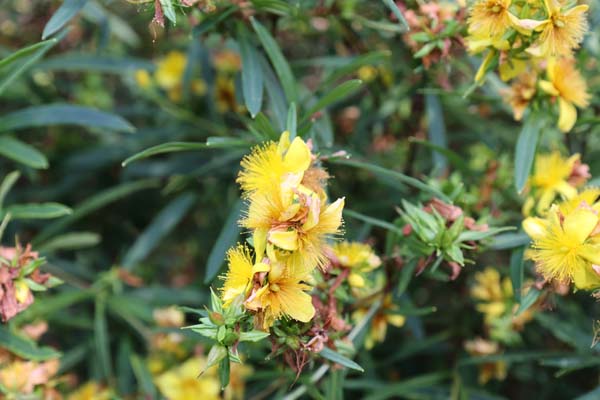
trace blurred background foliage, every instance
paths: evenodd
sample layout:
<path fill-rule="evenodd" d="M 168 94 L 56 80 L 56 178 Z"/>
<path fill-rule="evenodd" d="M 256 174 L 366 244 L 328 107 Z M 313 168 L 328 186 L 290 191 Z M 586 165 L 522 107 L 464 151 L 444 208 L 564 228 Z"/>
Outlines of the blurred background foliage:
<path fill-rule="evenodd" d="M 403 201 L 426 202 L 437 189 L 479 222 L 497 226 L 520 226 L 522 201 L 513 185 L 513 152 L 520 128 L 499 94 L 503 82 L 491 76 L 481 88 L 471 84 L 480 60 L 465 53 L 463 42 L 466 14 L 462 2 L 404 2 L 399 9 L 390 1 L 321 0 L 289 1 L 268 0 L 199 2 L 192 7 L 166 7 L 164 26 L 155 21 L 155 2 L 5 0 L 0 11 L 0 178 L 21 171 L 3 203 L 12 216 L 1 240 L 5 246 L 29 242 L 48 262 L 42 268 L 65 283 L 36 296 L 36 303 L 0 329 L 0 345 L 42 360 L 56 355 L 44 353 L 51 346 L 61 353 L 59 374 L 72 374 L 79 383 L 90 381 L 111 387 L 114 397 L 158 396 L 148 373 L 155 335 L 179 329 L 158 326 L 154 310 L 171 305 L 198 307 L 208 302 L 210 285 L 216 286 L 226 249 L 238 239 L 241 204 L 235 180 L 241 158 L 254 143 L 277 138 L 285 128 L 312 140 L 320 155 L 330 156 L 343 149 L 354 161 L 334 157 L 324 165 L 334 178 L 330 182 L 331 198 L 346 196 L 345 235 L 350 240 L 368 241 L 388 264 L 399 257 L 397 232 L 404 224 L 397 211 Z M 471 289 L 480 278 L 476 273 L 491 265 L 504 278 L 522 262 L 522 248 L 529 240 L 516 230 L 499 236 L 452 282 L 442 270 L 429 270 L 411 280 L 399 311 L 408 317 L 404 328 L 389 327 L 385 342 L 355 356 L 365 373 L 336 369 L 314 385 L 307 370 L 295 385 L 308 385 L 306 396 L 316 398 L 549 398 L 597 398 L 600 359 L 592 343 L 598 307 L 595 300 L 583 293 L 545 298 L 536 314 L 505 350 L 484 356 L 464 343 L 488 334 Z M 600 170 L 600 144 L 598 140 L 600 7 L 590 1 L 591 30 L 578 57 L 593 97 L 572 133 L 564 136 L 551 126 L 543 135 L 540 149 L 581 153 L 593 173 Z M 280 366 L 262 363 L 267 348 L 248 353 L 255 372 L 245 377 L 245 398 L 284 396 L 294 375 Z M 419 16 L 428 28 L 406 31 L 421 3 L 448 6 L 452 17 L 438 22 Z M 50 327 L 37 346 L 14 339 L 22 326 L 44 320 Z M 485 383 L 478 379 L 480 368 L 496 369 L 503 363 L 506 372 Z M 417 190 L 405 177 L 410 176 L 425 181 L 430 191 Z M 525 261 L 525 280 L 534 278 L 529 261 Z M 511 294 L 499 301 L 514 306 Z M 192 344 L 203 340 L 191 335 Z"/>

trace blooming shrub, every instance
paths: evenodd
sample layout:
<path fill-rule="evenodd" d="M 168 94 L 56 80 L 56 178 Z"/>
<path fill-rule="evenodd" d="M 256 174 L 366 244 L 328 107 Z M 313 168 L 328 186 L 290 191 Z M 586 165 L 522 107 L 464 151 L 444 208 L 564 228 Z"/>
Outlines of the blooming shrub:
<path fill-rule="evenodd" d="M 149 0 L 8 0 L 0 14 L 0 399 L 330 399 L 597 398 L 600 277 L 600 190 L 598 186 L 599 5 L 592 1 L 526 0 L 413 1 Z"/>

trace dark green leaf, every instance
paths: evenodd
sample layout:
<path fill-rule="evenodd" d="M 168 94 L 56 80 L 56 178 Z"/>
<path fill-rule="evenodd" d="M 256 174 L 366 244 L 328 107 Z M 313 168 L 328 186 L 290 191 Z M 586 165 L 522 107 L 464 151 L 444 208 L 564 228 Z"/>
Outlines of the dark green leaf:
<path fill-rule="evenodd" d="M 398 227 L 388 222 L 361 214 L 352 210 L 344 209 L 343 212 L 344 215 L 370 224 L 374 226 L 377 226 L 400 235 L 403 235 L 402 230 Z"/>
<path fill-rule="evenodd" d="M 36 169 L 45 169 L 49 166 L 48 161 L 43 154 L 33 147 L 17 139 L 10 136 L 2 135 L 4 136 L 0 136 L 0 154 L 19 163 L 23 164 Z"/>
<path fill-rule="evenodd" d="M 0 186 L 0 210 L 2 210 L 5 197 L 19 178 L 21 173 L 18 171 L 13 171 L 5 176 Z"/>
<path fill-rule="evenodd" d="M 511 254 L 510 263 L 510 275 L 514 293 L 515 301 L 519 303 L 521 302 L 521 294 L 522 286 L 524 275 L 524 247 L 516 248 Z"/>
<path fill-rule="evenodd" d="M 138 383 L 141 393 L 151 399 L 156 398 L 156 388 L 154 385 L 152 376 L 146 365 L 146 361 L 142 360 L 137 354 L 131 354 L 131 365 Z"/>
<path fill-rule="evenodd" d="M 305 115 L 301 121 L 305 121 L 312 117 L 316 112 L 340 100 L 345 98 L 360 88 L 362 84 L 361 80 L 356 79 L 354 80 L 350 80 L 343 83 L 333 89 L 315 103 L 305 114 Z"/>
<path fill-rule="evenodd" d="M 150 224 L 139 237 L 123 258 L 123 266 L 128 269 L 133 268 L 136 264 L 145 259 L 167 234 L 169 234 L 187 213 L 196 200 L 195 195 L 188 193 L 184 193 L 167 205 L 153 220 Z"/>
<path fill-rule="evenodd" d="M 297 119 L 296 104 L 292 102 L 289 107 L 288 112 L 286 128 L 290 135 L 290 139 L 296 138 L 295 137 L 297 133 Z"/>
<path fill-rule="evenodd" d="M 25 204 L 13 205 L 6 208 L 6 212 L 11 214 L 13 219 L 47 219 L 56 218 L 71 214 L 73 212 L 70 208 L 58 203 L 32 203 L 30 204 Z"/>
<path fill-rule="evenodd" d="M 38 251 L 47 252 L 53 252 L 57 250 L 72 250 L 96 246 L 102 240 L 99 234 L 91 232 L 72 232 L 54 237 L 45 243 L 36 247 Z"/>
<path fill-rule="evenodd" d="M 531 287 L 526 294 L 522 297 L 520 305 L 515 314 L 515 316 L 518 316 L 524 312 L 528 309 L 535 303 L 542 293 L 541 291 L 533 287 Z"/>
<path fill-rule="evenodd" d="M 403 30 L 408 31 L 410 30 L 408 23 L 402 13 L 397 4 L 392 0 L 383 0 L 384 3 L 391 11 L 398 20 L 398 22 L 403 29 Z"/>
<path fill-rule="evenodd" d="M 119 74 L 126 74 L 139 69 L 151 71 L 155 67 L 153 63 L 143 59 L 124 57 L 108 56 L 87 54 L 67 53 L 49 58 L 37 64 L 35 70 L 54 71 L 64 71 L 99 72 Z"/>
<path fill-rule="evenodd" d="M 101 373 L 105 379 L 112 377 L 112 363 L 110 349 L 109 334 L 106 319 L 106 311 L 105 313 L 106 304 L 103 298 L 98 297 L 95 302 L 94 325 L 94 341 L 97 360 L 99 364 Z"/>
<path fill-rule="evenodd" d="M 287 98 L 289 102 L 298 102 L 298 95 L 296 87 L 296 82 L 290 67 L 286 59 L 274 38 L 271 35 L 258 21 L 251 17 L 251 23 L 261 42 L 280 80 Z"/>
<path fill-rule="evenodd" d="M 331 349 L 326 347 L 319 353 L 322 357 L 334 362 L 340 365 L 360 372 L 364 372 L 364 369 L 354 361 L 338 353 Z"/>
<path fill-rule="evenodd" d="M 531 114 L 526 120 L 520 133 L 516 144 L 515 155 L 515 168 L 514 173 L 515 185 L 518 192 L 521 193 L 524 189 L 529 177 L 533 163 L 538 140 L 542 129 L 545 123 L 544 118 L 536 114 Z"/>
<path fill-rule="evenodd" d="M 262 104 L 264 87 L 262 70 L 260 64 L 260 59 L 257 51 L 251 42 L 247 30 L 240 24 L 239 35 L 239 44 L 242 63 L 242 91 L 244 98 L 245 104 L 253 119 L 260 112 Z"/>
<path fill-rule="evenodd" d="M 135 131 L 135 127 L 120 116 L 91 108 L 82 106 L 57 103 L 48 105 L 34 106 L 4 115 L 0 119 L 0 132 L 4 132 L 14 130 L 33 127 L 45 127 L 51 125 L 75 125 L 94 128 L 101 128 L 115 131 L 130 132 Z"/>
<path fill-rule="evenodd" d="M 8 328 L 4 326 L 0 326 L 0 347 L 6 349 L 20 357 L 21 357 L 27 360 L 36 361 L 43 361 L 60 357 L 61 353 L 49 347 L 38 347 L 35 342 L 10 332 Z"/>
<path fill-rule="evenodd" d="M 237 222 L 240 218 L 243 205 L 243 201 L 239 200 L 232 207 L 220 233 L 216 240 L 207 260 L 204 282 L 209 283 L 216 277 L 224 261 L 227 250 L 235 244 L 239 236 L 241 228 Z"/>
<path fill-rule="evenodd" d="M 513 227 L 501 227 L 499 228 L 490 228 L 486 231 L 465 231 L 460 234 L 457 240 L 461 242 L 470 241 L 479 241 L 495 235 L 501 232 L 517 229 Z"/>
<path fill-rule="evenodd" d="M 235 11 L 237 10 L 237 7 L 228 7 L 217 13 L 209 14 L 204 18 L 202 22 L 193 28 L 192 33 L 194 37 L 198 37 L 207 32 L 213 28 L 219 23 L 224 20 Z"/>
<path fill-rule="evenodd" d="M 387 50 L 376 51 L 359 56 L 346 63 L 342 66 L 336 69 L 324 80 L 323 85 L 327 85 L 346 75 L 354 72 L 363 66 L 372 66 L 382 62 L 382 61 L 390 58 L 391 52 Z"/>
<path fill-rule="evenodd" d="M 442 106 L 438 96 L 434 94 L 429 93 L 425 95 L 426 112 L 428 123 L 428 136 L 431 143 L 439 148 L 446 149 L 448 146 L 447 142 L 446 129 Z M 435 151 L 433 153 L 433 164 L 435 169 L 440 173 L 444 171 L 447 167 L 447 159 L 441 152 Z"/>
<path fill-rule="evenodd" d="M 0 61 L 0 96 L 10 84 L 35 63 L 51 48 L 59 41 L 55 38 L 40 42 L 17 51 Z"/>
<path fill-rule="evenodd" d="M 63 4 L 57 9 L 45 26 L 42 35 L 42 39 L 45 39 L 52 35 L 68 23 L 71 19 L 75 17 L 80 10 L 85 6 L 87 0 L 64 0 Z"/>
<path fill-rule="evenodd" d="M 208 147 L 206 143 L 184 142 L 170 142 L 154 146 L 139 152 L 131 156 L 122 162 L 122 166 L 124 167 L 133 162 L 156 155 L 161 154 L 176 152 L 189 151 L 202 150 Z"/>

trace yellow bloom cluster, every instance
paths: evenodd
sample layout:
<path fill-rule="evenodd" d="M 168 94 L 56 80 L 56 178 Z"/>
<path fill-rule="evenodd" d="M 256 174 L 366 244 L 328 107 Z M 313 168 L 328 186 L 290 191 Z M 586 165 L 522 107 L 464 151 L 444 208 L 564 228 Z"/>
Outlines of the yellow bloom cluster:
<path fill-rule="evenodd" d="M 135 72 L 135 78 L 137 83 L 141 88 L 146 89 L 150 88 L 155 85 L 166 92 L 170 100 L 174 102 L 178 102 L 182 100 L 184 75 L 187 63 L 187 58 L 185 54 L 179 51 L 171 51 L 162 59 L 157 64 L 156 69 L 152 75 L 146 70 L 140 69 Z M 200 79 L 195 79 L 191 81 L 191 89 L 194 94 L 201 96 L 205 94 L 207 90 L 206 83 Z"/>
<path fill-rule="evenodd" d="M 274 321 L 286 316 L 302 322 L 309 322 L 315 313 L 307 282 L 311 281 L 311 272 L 316 268 L 326 266 L 326 241 L 340 232 L 344 198 L 329 204 L 325 191 L 325 183 L 329 175 L 315 164 L 316 156 L 312 153 L 310 144 L 297 137 L 292 140 L 288 132 L 284 132 L 278 142 L 269 142 L 253 149 L 251 154 L 244 158 L 238 179 L 249 208 L 240 225 L 251 231 L 254 250 L 254 261 L 247 246 L 239 245 L 228 252 L 228 271 L 224 277 L 225 281 L 222 291 L 222 298 L 226 306 L 240 295 L 244 297 L 244 304 L 246 308 L 255 312 L 263 329 L 268 329 Z"/>
<path fill-rule="evenodd" d="M 523 206 L 523 214 L 526 216 L 536 213 L 540 215 L 545 215 L 553 202 L 557 200 L 569 200 L 575 198 L 578 193 L 578 188 L 584 185 L 590 176 L 588 166 L 581 163 L 579 154 L 575 154 L 567 158 L 562 157 L 559 151 L 545 154 L 539 154 L 536 158 L 533 175 L 529 178 L 528 187 L 529 195 Z"/>
<path fill-rule="evenodd" d="M 360 288 L 365 287 L 365 281 L 364 274 L 378 268 L 381 264 L 381 259 L 377 256 L 369 245 L 357 242 L 344 242 L 333 244 L 332 249 L 336 262 L 340 267 L 349 269 L 348 282 L 351 287 Z"/>
<path fill-rule="evenodd" d="M 558 0 L 479 0 L 472 7 L 470 11 L 467 43 L 469 51 L 474 54 L 487 52 L 474 80 L 481 83 L 486 73 L 497 65 L 501 79 L 505 81 L 514 80 L 509 90 L 505 91 L 505 99 L 513 109 L 515 119 L 520 121 L 525 110 L 536 95 L 547 97 L 552 104 L 558 103 L 559 118 L 557 127 L 565 133 L 571 130 L 577 119 L 576 107 L 586 107 L 589 102 L 586 83 L 575 66 L 573 51 L 579 47 L 588 28 L 586 17 L 587 5 L 568 6 Z M 546 79 L 542 79 L 545 71 Z"/>

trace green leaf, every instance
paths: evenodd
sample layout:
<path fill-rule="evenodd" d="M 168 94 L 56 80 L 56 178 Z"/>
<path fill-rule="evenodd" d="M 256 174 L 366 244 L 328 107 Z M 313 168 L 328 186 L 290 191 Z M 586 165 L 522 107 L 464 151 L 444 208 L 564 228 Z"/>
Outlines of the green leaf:
<path fill-rule="evenodd" d="M 447 141 L 446 129 L 443 111 L 439 96 L 429 93 L 425 95 L 425 103 L 428 126 L 428 136 L 430 141 L 433 145 L 446 150 L 448 146 Z M 433 167 L 441 174 L 447 167 L 447 160 L 444 154 L 435 150 L 432 155 L 433 157 Z"/>
<path fill-rule="evenodd" d="M 4 326 L 0 326 L 0 348 L 3 348 L 27 360 L 36 361 L 43 361 L 60 357 L 61 353 L 49 347 L 38 347 L 36 343 L 23 337 L 15 335 L 14 333 L 10 332 L 8 328 Z"/>
<path fill-rule="evenodd" d="M 532 286 L 522 298 L 520 304 L 515 314 L 515 317 L 520 315 L 528 309 L 535 303 L 542 293 L 541 291 L 533 287 Z"/>
<path fill-rule="evenodd" d="M 145 259 L 167 234 L 169 234 L 187 213 L 196 200 L 195 194 L 189 193 L 184 193 L 170 203 L 158 214 L 144 231 L 125 255 L 122 264 L 126 269 L 132 269 L 136 264 Z"/>
<path fill-rule="evenodd" d="M 432 42 L 425 44 L 420 50 L 415 53 L 413 57 L 416 58 L 421 58 L 426 56 L 427 55 L 437 47 L 437 43 L 435 42 Z"/>
<path fill-rule="evenodd" d="M 412 398 L 406 394 L 417 393 L 423 389 L 432 387 L 435 384 L 443 381 L 449 379 L 451 375 L 451 371 L 444 371 L 442 372 L 436 372 L 419 376 L 388 384 L 378 385 L 376 389 L 367 396 L 364 397 L 365 400 L 380 400 L 392 398 Z"/>
<path fill-rule="evenodd" d="M 101 237 L 99 234 L 91 232 L 72 232 L 54 237 L 41 245 L 36 247 L 36 249 L 42 252 L 53 252 L 59 250 L 72 250 L 86 248 L 95 246 L 101 241 Z"/>
<path fill-rule="evenodd" d="M 5 197 L 19 178 L 21 173 L 18 171 L 13 171 L 5 176 L 5 177 L 0 185 L 0 210 L 2 210 Z"/>
<path fill-rule="evenodd" d="M 42 35 L 42 39 L 46 39 L 53 34 L 58 31 L 77 15 L 77 14 L 86 4 L 87 0 L 64 0 L 63 4 L 62 4 L 52 16 L 45 26 Z"/>
<path fill-rule="evenodd" d="M 521 303 L 521 297 L 522 285 L 524 277 L 524 254 L 525 248 L 521 247 L 516 249 L 511 253 L 510 262 L 510 274 L 515 300 L 516 302 Z"/>
<path fill-rule="evenodd" d="M 239 45 L 242 64 L 241 79 L 243 97 L 247 108 L 253 119 L 260 112 L 262 104 L 264 87 L 262 70 L 260 64 L 260 59 L 257 50 L 252 44 L 248 32 L 241 23 L 239 26 Z"/>
<path fill-rule="evenodd" d="M 401 11 L 397 5 L 393 0 L 382 0 L 385 5 L 389 8 L 396 17 L 398 20 L 399 25 L 401 26 L 404 31 L 409 31 L 410 27 L 407 22 Z"/>
<path fill-rule="evenodd" d="M 11 113 L 5 115 L 0 118 L 0 132 L 3 132 L 34 127 L 45 127 L 51 125 L 75 125 L 93 128 L 99 128 L 122 132 L 134 132 L 136 128 L 120 116 L 91 108 L 82 106 L 58 103 L 48 105 L 34 106 Z"/>
<path fill-rule="evenodd" d="M 276 126 L 280 131 L 285 129 L 286 120 L 288 107 L 284 92 L 270 65 L 263 56 L 260 58 L 261 64 L 261 68 L 263 72 L 265 89 L 268 95 L 269 103 L 275 117 Z"/>
<path fill-rule="evenodd" d="M 318 354 L 324 358 L 334 362 L 340 365 L 360 372 L 364 372 L 364 369 L 358 364 L 352 360 L 340 354 L 329 348 L 326 347 Z"/>
<path fill-rule="evenodd" d="M 398 288 L 396 292 L 396 296 L 401 296 L 407 290 L 408 286 L 414 275 L 417 265 L 417 260 L 412 260 L 403 266 L 400 273 L 400 278 L 398 284 Z"/>
<path fill-rule="evenodd" d="M 343 212 L 344 216 L 346 216 L 357 219 L 361 221 L 365 222 L 374 226 L 377 226 L 403 236 L 402 229 L 393 224 L 389 223 L 389 222 L 378 219 L 368 216 L 364 215 L 352 210 L 344 209 Z"/>
<path fill-rule="evenodd" d="M 35 70 L 52 71 L 66 71 L 89 72 L 98 72 L 120 74 L 127 74 L 139 69 L 151 71 L 156 67 L 152 62 L 142 59 L 126 57 L 109 56 L 88 54 L 71 53 L 67 53 L 51 57 L 37 64 Z"/>
<path fill-rule="evenodd" d="M 100 371 L 103 377 L 106 379 L 113 376 L 112 369 L 112 363 L 110 349 L 110 338 L 106 318 L 106 302 L 100 295 L 95 301 L 94 324 L 94 342 L 97 360 L 100 367 Z"/>
<path fill-rule="evenodd" d="M 270 335 L 269 332 L 260 331 L 256 330 L 252 330 L 254 331 L 242 332 L 240 334 L 239 341 L 241 342 L 248 341 L 253 342 L 257 342 L 262 340 L 266 338 Z"/>
<path fill-rule="evenodd" d="M 295 138 L 297 133 L 297 117 L 296 104 L 292 102 L 289 107 L 288 112 L 287 120 L 286 129 L 290 134 L 290 138 L 291 140 Z"/>
<path fill-rule="evenodd" d="M 188 142 L 168 142 L 148 148 L 133 155 L 128 158 L 122 162 L 122 166 L 125 167 L 133 162 L 150 157 L 155 155 L 176 152 L 189 151 L 202 150 L 208 147 L 206 143 Z"/>
<path fill-rule="evenodd" d="M 125 183 L 98 193 L 74 207 L 74 211 L 69 215 L 46 226 L 35 238 L 33 242 L 34 246 L 48 239 L 79 219 L 109 204 L 138 191 L 158 186 L 158 181 L 151 179 Z"/>
<path fill-rule="evenodd" d="M 192 33 L 194 37 L 198 37 L 207 32 L 213 28 L 219 23 L 224 20 L 230 15 L 238 9 L 237 7 L 230 7 L 222 9 L 223 11 L 207 15 L 202 21 L 202 22 L 193 28 Z"/>
<path fill-rule="evenodd" d="M 33 147 L 17 139 L 10 136 L 2 135 L 4 136 L 0 136 L 0 154 L 14 161 L 36 169 L 44 169 L 48 168 L 48 161 L 43 154 Z"/>
<path fill-rule="evenodd" d="M 349 80 L 345 82 L 334 88 L 330 91 L 324 96 L 315 103 L 305 114 L 302 120 L 304 122 L 311 118 L 316 112 L 348 96 L 360 88 L 362 84 L 362 80 L 355 79 L 353 80 Z"/>
<path fill-rule="evenodd" d="M 470 241 L 479 241 L 495 235 L 501 232 L 517 229 L 514 227 L 500 227 L 498 228 L 490 228 L 486 231 L 465 231 L 460 234 L 457 240 L 461 242 Z"/>
<path fill-rule="evenodd" d="M 59 41 L 55 38 L 40 42 L 17 51 L 0 61 L 0 96 L 9 85 L 35 63 L 51 48 Z"/>
<path fill-rule="evenodd" d="M 145 361 L 136 354 L 132 354 L 130 358 L 132 368 L 142 395 L 144 395 L 148 398 L 152 399 L 156 398 L 156 388 L 154 385 L 152 375 L 148 369 Z"/>
<path fill-rule="evenodd" d="M 494 237 L 492 242 L 489 247 L 490 248 L 496 250 L 501 250 L 513 248 L 521 246 L 528 245 L 531 240 L 528 235 L 521 231 L 521 232 L 501 234 Z"/>
<path fill-rule="evenodd" d="M 261 42 L 280 80 L 287 98 L 288 102 L 298 102 L 298 96 L 295 79 L 288 63 L 286 59 L 274 38 L 271 35 L 254 17 L 251 17 L 251 23 Z"/>
<path fill-rule="evenodd" d="M 328 162 L 335 164 L 345 165 L 366 170 L 379 176 L 393 179 L 418 189 L 451 204 L 452 200 L 442 192 L 435 188 L 434 188 L 419 180 L 398 172 L 387 169 L 374 164 L 351 160 L 332 159 Z"/>
<path fill-rule="evenodd" d="M 175 26 L 176 22 L 176 15 L 172 0 L 159 0 L 160 5 L 164 14 L 170 22 L 171 21 Z"/>
<path fill-rule="evenodd" d="M 213 345 L 209 352 L 207 356 L 207 360 L 206 365 L 202 373 L 203 373 L 207 370 L 213 366 L 218 364 L 221 360 L 225 359 L 228 355 L 228 351 L 225 346 L 217 345 Z"/>
<path fill-rule="evenodd" d="M 243 139 L 232 137 L 225 137 L 213 136 L 207 138 L 206 143 L 207 148 L 218 148 L 247 147 L 251 146 L 249 142 Z"/>
<path fill-rule="evenodd" d="M 49 219 L 56 218 L 71 214 L 72 210 L 68 207 L 58 203 L 32 203 L 28 204 L 23 204 L 8 206 L 5 211 L 11 214 L 13 219 Z"/>
<path fill-rule="evenodd" d="M 224 221 L 223 227 L 212 248 L 207 261 L 205 273 L 204 283 L 209 283 L 215 278 L 224 262 L 225 257 L 227 250 L 237 242 L 241 228 L 237 222 L 240 218 L 243 205 L 242 201 L 238 200 L 232 207 L 225 222 Z"/>
<path fill-rule="evenodd" d="M 515 185 L 518 192 L 522 193 L 528 180 L 532 168 L 538 140 L 545 121 L 543 117 L 537 114 L 531 114 L 526 120 L 520 133 L 516 144 L 515 155 L 515 164 L 514 175 Z"/>
<path fill-rule="evenodd" d="M 227 356 L 220 361 L 218 371 L 219 378 L 221 386 L 221 390 L 223 390 L 228 386 L 230 379 L 230 361 L 228 356 Z"/>

